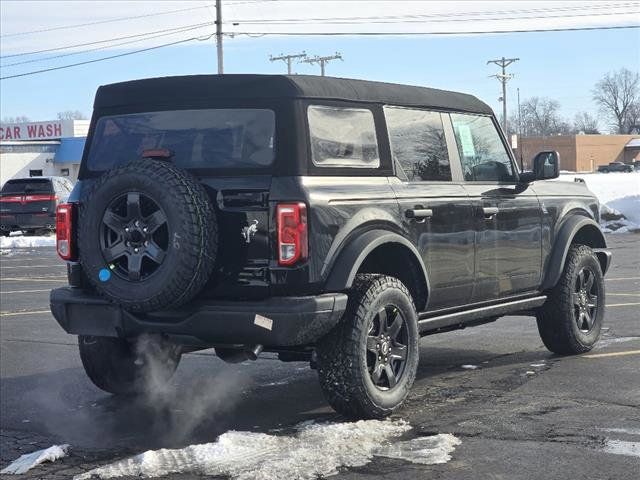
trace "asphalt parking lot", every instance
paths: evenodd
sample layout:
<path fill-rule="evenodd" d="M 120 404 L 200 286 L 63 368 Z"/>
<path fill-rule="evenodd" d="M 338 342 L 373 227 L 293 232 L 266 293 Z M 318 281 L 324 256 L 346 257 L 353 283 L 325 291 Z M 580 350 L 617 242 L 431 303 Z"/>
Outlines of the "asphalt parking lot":
<path fill-rule="evenodd" d="M 640 234 L 609 235 L 614 258 L 606 280 L 607 295 L 606 328 L 598 346 L 586 356 L 558 357 L 544 349 L 532 318 L 506 317 L 493 324 L 424 338 L 421 342 L 421 362 L 416 383 L 405 407 L 397 414 L 413 426 L 412 435 L 452 433 L 462 441 L 447 464 L 419 465 L 401 460 L 376 457 L 365 466 L 341 470 L 336 478 L 353 479 L 377 478 L 400 479 L 425 478 L 454 479 L 506 478 L 511 479 L 585 478 L 637 480 L 640 471 Z M 116 399 L 96 389 L 85 376 L 77 353 L 76 339 L 64 333 L 48 311 L 48 291 L 66 283 L 65 269 L 51 248 L 16 250 L 0 258 L 1 285 L 0 354 L 0 468 L 22 454 L 58 443 L 72 444 L 70 457 L 32 469 L 22 478 L 65 478 L 148 449 L 212 442 L 228 429 L 268 432 L 289 427 L 303 421 L 343 421 L 323 400 L 315 373 L 304 363 L 281 363 L 268 354 L 256 362 L 228 366 L 208 351 L 185 355 L 166 398 L 151 400 Z M 197 478 L 184 474 L 170 478 Z"/>

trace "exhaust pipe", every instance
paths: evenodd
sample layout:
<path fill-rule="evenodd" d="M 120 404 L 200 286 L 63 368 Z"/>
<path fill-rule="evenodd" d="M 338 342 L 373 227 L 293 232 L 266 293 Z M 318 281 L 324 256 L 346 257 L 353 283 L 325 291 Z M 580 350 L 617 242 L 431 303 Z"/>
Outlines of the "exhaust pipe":
<path fill-rule="evenodd" d="M 263 345 L 259 344 L 253 347 L 253 348 L 246 350 L 246 352 L 248 359 L 255 361 L 256 360 L 263 349 Z"/>

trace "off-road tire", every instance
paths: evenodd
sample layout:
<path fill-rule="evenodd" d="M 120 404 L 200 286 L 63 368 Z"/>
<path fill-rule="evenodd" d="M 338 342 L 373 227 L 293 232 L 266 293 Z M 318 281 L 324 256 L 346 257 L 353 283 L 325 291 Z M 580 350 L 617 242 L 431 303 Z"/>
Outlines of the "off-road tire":
<path fill-rule="evenodd" d="M 361 274 L 356 276 L 353 286 L 349 293 L 349 299 L 346 311 L 340 322 L 324 337 L 317 344 L 317 365 L 320 384 L 327 401 L 336 411 L 349 418 L 385 418 L 401 406 L 414 382 L 419 358 L 418 344 L 417 315 L 411 295 L 405 285 L 396 278 L 377 274 Z M 367 366 L 367 350 L 366 343 L 370 327 L 379 309 L 389 304 L 398 308 L 407 326 L 407 354 L 405 368 L 395 387 L 384 391 L 374 385 Z"/>
<path fill-rule="evenodd" d="M 173 375 L 179 363 L 181 356 L 179 347 L 168 343 L 156 336 L 149 336 L 134 340 L 128 340 L 112 337 L 79 336 L 78 341 L 81 360 L 86 373 L 89 378 L 98 388 L 109 393 L 117 395 L 136 395 L 162 387 Z"/>
<path fill-rule="evenodd" d="M 593 250 L 587 246 L 581 245 L 573 245 L 568 252 L 562 276 L 557 284 L 549 293 L 548 298 L 544 305 L 538 309 L 536 317 L 539 332 L 542 340 L 547 349 L 557 354 L 566 355 L 581 354 L 591 350 L 599 338 L 604 318 L 605 295 L 604 280 L 600 264 Z M 597 292 L 597 305 L 592 328 L 588 331 L 582 331 L 579 327 L 573 297 L 579 272 L 586 267 L 594 274 L 594 281 Z"/>
<path fill-rule="evenodd" d="M 209 279 L 214 267 L 218 244 L 217 225 L 215 213 L 205 189 L 192 175 L 168 162 L 150 159 L 139 159 L 105 173 L 83 199 L 80 206 L 78 238 L 79 260 L 87 277 L 101 295 L 132 312 L 147 312 L 176 308 L 188 302 L 201 291 Z M 115 198 L 131 192 L 138 192 L 152 199 L 166 213 L 167 245 L 162 263 L 150 277 L 137 282 L 104 272 L 110 268 L 104 256 L 101 245 L 101 231 L 104 213 Z M 108 280 L 101 279 L 101 272 L 108 275 Z"/>

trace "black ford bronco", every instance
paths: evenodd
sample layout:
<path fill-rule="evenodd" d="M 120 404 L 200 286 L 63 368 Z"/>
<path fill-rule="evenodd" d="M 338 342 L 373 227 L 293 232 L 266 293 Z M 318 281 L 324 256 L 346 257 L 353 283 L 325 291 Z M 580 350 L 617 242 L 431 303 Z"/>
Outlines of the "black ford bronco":
<path fill-rule="evenodd" d="M 419 336 L 487 323 L 509 314 L 535 316 L 544 345 L 557 354 L 578 354 L 592 349 L 600 334 L 604 313 L 604 281 L 611 257 L 599 225 L 599 204 L 584 184 L 546 181 L 558 176 L 559 160 L 556 152 L 542 152 L 533 159 L 533 171 L 520 171 L 489 106 L 469 95 L 426 88 L 314 76 L 208 75 L 149 79 L 99 87 L 77 184 L 68 201 L 57 210 L 57 251 L 68 264 L 69 286 L 51 291 L 51 311 L 65 331 L 79 336 L 80 357 L 89 377 L 100 389 L 117 394 L 140 392 L 151 371 L 168 380 L 184 352 L 214 347 L 219 358 L 231 363 L 257 358 L 261 351 L 276 352 L 282 361 L 311 361 L 329 403 L 347 417 L 382 418 L 401 405 L 416 377 Z"/>

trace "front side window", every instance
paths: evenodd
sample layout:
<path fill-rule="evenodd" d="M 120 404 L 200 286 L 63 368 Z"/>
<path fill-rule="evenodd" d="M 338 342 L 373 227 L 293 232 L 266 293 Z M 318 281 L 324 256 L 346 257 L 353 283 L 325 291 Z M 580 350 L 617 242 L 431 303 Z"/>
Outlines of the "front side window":
<path fill-rule="evenodd" d="M 310 135 L 312 162 L 316 167 L 376 168 L 380 166 L 380 162 L 373 114 L 369 109 L 348 108 L 311 105 L 307 111 Z"/>
<path fill-rule="evenodd" d="M 395 107 L 385 107 L 384 111 L 388 130 L 392 155 L 395 162 L 401 166 L 409 181 L 451 181 L 451 171 L 446 140 L 441 115 L 437 112 Z"/>
<path fill-rule="evenodd" d="M 502 140 L 491 118 L 487 116 L 460 114 L 451 114 L 451 118 L 465 181 L 489 181 L 510 182 L 515 180 L 513 165 Z"/>
<path fill-rule="evenodd" d="M 271 166 L 274 158 L 275 113 L 268 109 L 240 109 L 214 109 L 163 111 L 101 117 L 97 122 L 88 158 L 88 169 L 95 171 L 107 170 L 142 156 L 146 150 L 165 149 L 171 152 L 173 163 L 184 168 L 258 168 Z"/>

